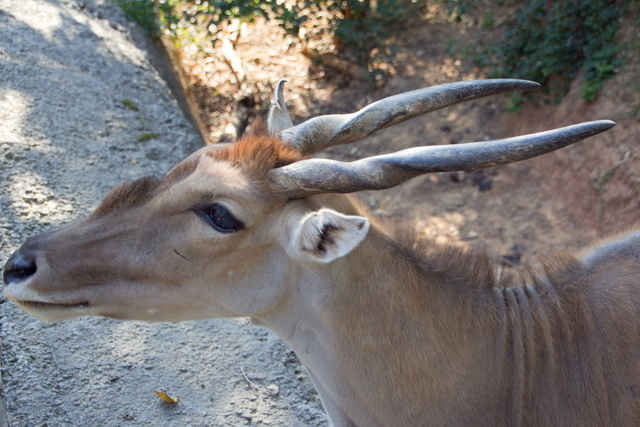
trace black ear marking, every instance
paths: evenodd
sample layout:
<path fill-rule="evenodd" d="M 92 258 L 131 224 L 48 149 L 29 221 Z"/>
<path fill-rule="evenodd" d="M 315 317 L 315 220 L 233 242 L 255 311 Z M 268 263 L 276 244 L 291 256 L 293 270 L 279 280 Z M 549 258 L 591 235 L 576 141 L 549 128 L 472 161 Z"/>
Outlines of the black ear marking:
<path fill-rule="evenodd" d="M 301 218 L 294 231 L 292 244 L 288 249 L 289 256 L 299 261 L 310 261 L 325 264 L 329 263 L 348 254 L 364 240 L 369 228 L 369 221 L 364 217 L 348 215 L 324 208 L 314 212 L 310 212 Z"/>
<path fill-rule="evenodd" d="M 335 244 L 335 240 L 333 235 L 335 230 L 339 230 L 339 228 L 329 222 L 325 222 L 321 225 L 323 226 L 319 236 L 319 240 L 317 246 L 317 250 L 322 253 L 326 253 L 328 246 Z"/>

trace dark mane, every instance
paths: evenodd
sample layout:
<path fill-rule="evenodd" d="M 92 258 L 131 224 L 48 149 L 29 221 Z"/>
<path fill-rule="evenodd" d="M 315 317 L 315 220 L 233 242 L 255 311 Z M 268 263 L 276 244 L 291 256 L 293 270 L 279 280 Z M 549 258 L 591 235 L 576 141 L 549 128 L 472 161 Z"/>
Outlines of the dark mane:
<path fill-rule="evenodd" d="M 539 284 L 540 273 L 552 284 L 559 285 L 565 282 L 565 276 L 574 277 L 577 269 L 581 269 L 581 262 L 573 256 L 565 252 L 554 254 L 541 260 L 542 271 L 536 272 L 531 266 L 512 267 L 504 264 L 499 256 L 493 255 L 484 247 L 474 246 L 468 248 L 447 244 L 439 244 L 415 231 L 412 227 L 402 224 L 384 224 L 390 238 L 390 250 L 394 251 L 411 266 L 432 283 L 447 283 L 458 293 L 491 291 L 497 289 Z M 443 280 L 443 277 L 448 277 L 455 280 Z M 471 289 L 469 284 L 474 284 L 475 288 Z"/>

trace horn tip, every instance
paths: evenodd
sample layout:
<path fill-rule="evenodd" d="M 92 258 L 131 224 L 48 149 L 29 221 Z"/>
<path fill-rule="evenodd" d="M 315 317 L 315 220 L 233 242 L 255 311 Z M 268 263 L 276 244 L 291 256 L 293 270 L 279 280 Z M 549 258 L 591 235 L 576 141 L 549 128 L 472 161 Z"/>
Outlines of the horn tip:
<path fill-rule="evenodd" d="M 581 139 L 596 135 L 606 131 L 610 129 L 616 125 L 615 121 L 607 120 L 597 120 L 595 121 L 585 122 L 569 126 L 565 129 L 571 129 L 571 132 L 575 132 L 576 135 L 581 135 L 580 138 Z"/>
<path fill-rule="evenodd" d="M 285 78 L 281 78 L 276 84 L 274 99 L 272 105 L 281 110 L 286 110 L 283 91 L 284 84 L 290 81 Z"/>
<path fill-rule="evenodd" d="M 526 80 L 515 79 L 515 80 L 522 88 L 522 90 L 533 90 L 541 88 L 543 86 L 539 83 L 534 81 Z"/>
<path fill-rule="evenodd" d="M 614 127 L 617 123 L 611 120 L 597 120 L 597 121 L 590 122 L 594 128 L 595 129 L 599 132 L 603 132 Z"/>
<path fill-rule="evenodd" d="M 486 94 L 494 94 L 508 92 L 534 90 L 539 89 L 542 85 L 537 82 L 528 80 L 509 78 L 499 78 L 495 79 L 491 79 L 470 81 L 470 85 L 478 85 L 478 87 L 495 89 L 495 92 L 490 92 Z"/>
<path fill-rule="evenodd" d="M 276 90 L 277 92 L 281 91 L 285 83 L 287 83 L 290 81 L 286 78 L 282 78 L 278 80 L 276 84 Z"/>

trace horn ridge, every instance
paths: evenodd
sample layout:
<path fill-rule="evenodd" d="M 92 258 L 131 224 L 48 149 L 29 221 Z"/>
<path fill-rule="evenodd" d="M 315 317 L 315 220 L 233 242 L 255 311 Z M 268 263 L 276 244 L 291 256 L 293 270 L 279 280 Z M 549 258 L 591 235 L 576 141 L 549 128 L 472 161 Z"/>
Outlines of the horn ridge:
<path fill-rule="evenodd" d="M 393 126 L 409 119 L 449 106 L 487 96 L 516 91 L 536 89 L 541 86 L 536 82 L 514 79 L 489 79 L 451 83 L 419 89 L 387 97 L 369 105 L 355 113 L 327 115 L 314 118 L 296 126 L 280 131 L 281 138 L 303 154 L 310 154 L 331 146 L 351 143 L 365 138 L 376 131 Z"/>
<path fill-rule="evenodd" d="M 442 145 L 410 148 L 394 153 L 369 157 L 352 162 L 343 162 L 325 159 L 308 159 L 271 171 L 270 178 L 273 183 L 280 187 L 287 197 L 293 199 L 321 193 L 347 193 L 365 190 L 378 190 L 392 187 L 422 174 L 438 172 L 449 172 L 485 168 L 520 161 L 553 151 L 604 131 L 614 126 L 614 122 L 607 120 L 600 120 L 565 127 L 549 131 L 498 140 L 452 145 Z"/>

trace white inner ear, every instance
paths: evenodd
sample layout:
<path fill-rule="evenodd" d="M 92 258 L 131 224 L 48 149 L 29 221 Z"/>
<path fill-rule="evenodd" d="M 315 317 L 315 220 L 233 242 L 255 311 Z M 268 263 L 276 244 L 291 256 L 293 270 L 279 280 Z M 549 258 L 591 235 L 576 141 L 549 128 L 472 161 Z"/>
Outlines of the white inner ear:
<path fill-rule="evenodd" d="M 297 223 L 287 251 L 292 258 L 302 261 L 312 261 L 322 263 L 328 263 L 349 253 L 363 241 L 366 236 L 370 226 L 369 220 L 365 217 L 344 215 L 330 209 L 323 208 L 316 212 L 312 212 L 306 215 Z"/>

